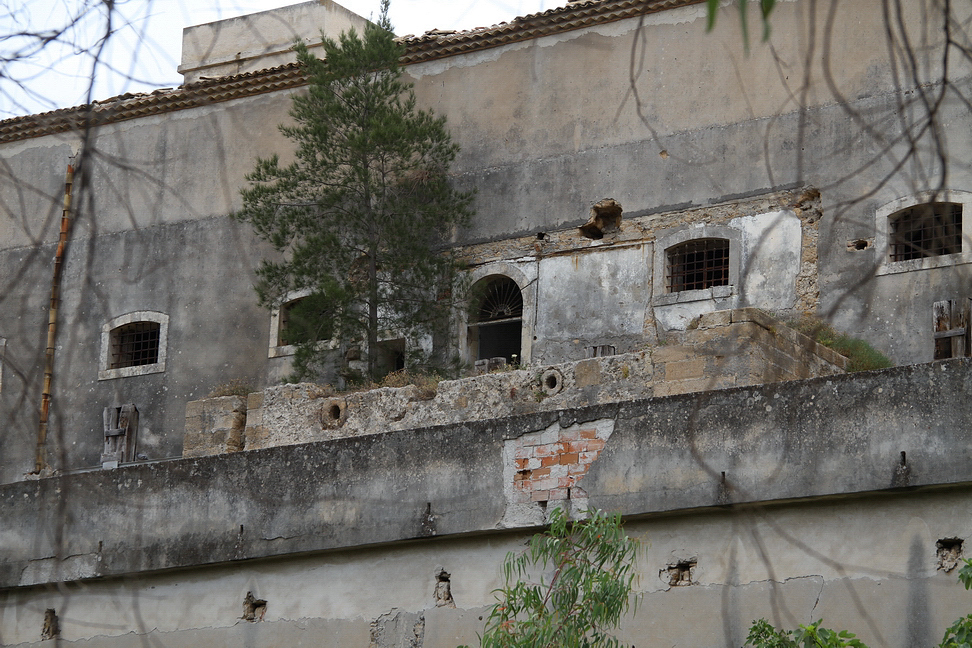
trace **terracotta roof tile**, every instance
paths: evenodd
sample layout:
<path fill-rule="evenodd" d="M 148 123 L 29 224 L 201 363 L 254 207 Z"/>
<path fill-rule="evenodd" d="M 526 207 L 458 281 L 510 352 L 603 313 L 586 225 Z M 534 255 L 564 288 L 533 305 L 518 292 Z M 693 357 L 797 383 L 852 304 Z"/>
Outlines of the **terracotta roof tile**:
<path fill-rule="evenodd" d="M 0 143 L 14 141 L 63 132 L 76 131 L 89 127 L 206 105 L 300 86 L 306 84 L 306 79 L 296 62 L 243 74 L 206 79 L 171 90 L 157 90 L 150 93 L 126 94 L 90 104 L 8 119 L 0 121 Z M 700 3 L 705 0 L 583 0 L 542 12 L 517 18 L 510 22 L 461 32 L 432 31 L 422 35 L 402 38 L 405 49 L 402 63 L 411 64 L 499 46 L 683 6 Z"/>

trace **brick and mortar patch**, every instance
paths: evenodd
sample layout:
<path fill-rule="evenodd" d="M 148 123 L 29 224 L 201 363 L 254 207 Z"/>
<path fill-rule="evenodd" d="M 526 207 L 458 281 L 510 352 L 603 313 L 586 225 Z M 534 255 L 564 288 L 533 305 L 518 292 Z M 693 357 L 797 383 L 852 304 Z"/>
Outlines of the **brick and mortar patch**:
<path fill-rule="evenodd" d="M 511 527 L 527 524 L 541 524 L 545 522 L 549 507 L 568 506 L 572 514 L 586 511 L 588 507 L 588 494 L 578 485 L 600 453 L 614 430 L 615 419 L 602 419 L 563 427 L 557 422 L 542 430 L 525 434 L 505 442 L 503 450 L 504 492 L 507 502 L 507 509 L 501 525 Z"/>

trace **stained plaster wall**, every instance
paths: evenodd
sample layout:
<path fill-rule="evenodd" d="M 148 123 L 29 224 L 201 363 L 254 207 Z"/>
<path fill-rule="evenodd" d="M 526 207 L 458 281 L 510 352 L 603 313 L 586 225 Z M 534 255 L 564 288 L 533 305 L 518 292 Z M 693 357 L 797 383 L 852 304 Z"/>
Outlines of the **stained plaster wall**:
<path fill-rule="evenodd" d="M 592 504 L 629 515 L 628 531 L 643 542 L 636 590 L 646 595 L 636 614 L 626 618 L 621 640 L 638 646 L 741 645 L 751 619 L 763 617 L 788 626 L 824 618 L 830 625 L 852 629 L 871 646 L 929 645 L 972 603 L 952 575 L 936 570 L 936 540 L 972 534 L 967 516 L 957 515 L 970 501 L 965 394 L 972 376 L 969 361 L 953 361 L 863 374 L 571 410 L 560 413 L 146 465 L 0 487 L 0 512 L 9 523 L 0 532 L 0 642 L 7 645 L 36 641 L 46 608 L 58 609 L 64 639 L 84 645 L 126 646 L 149 640 L 166 645 L 223 645 L 242 638 L 254 646 L 273 645 L 281 636 L 312 645 L 398 645 L 422 623 L 420 646 L 450 646 L 475 641 L 506 551 L 519 549 L 544 514 L 538 505 L 510 516 L 506 445 L 553 430 L 600 428 L 608 440 L 581 482 Z M 434 608 L 435 573 L 440 566 L 450 573 L 455 610 Z M 247 591 L 268 602 L 263 622 L 252 624 L 239 620 Z M 690 586 L 669 587 L 668 566 L 695 560 Z M 375 626 L 387 630 L 384 642 L 369 643 Z M 400 623 L 383 623 L 381 617 L 398 610 Z M 940 409 L 942 398 L 956 405 Z"/>
<path fill-rule="evenodd" d="M 636 613 L 628 615 L 619 634 L 624 644 L 647 648 L 686 644 L 703 648 L 743 644 L 751 620 L 763 617 L 789 627 L 823 618 L 828 626 L 852 629 L 871 647 L 934 645 L 947 625 L 972 608 L 972 597 L 958 585 L 955 575 L 936 570 L 935 543 L 940 537 L 970 536 L 969 523 L 953 514 L 968 503 L 969 491 L 965 488 L 946 493 L 914 493 L 756 508 L 745 511 L 708 511 L 629 522 L 626 530 L 644 543 L 635 590 L 644 596 Z M 501 564 L 506 552 L 522 550 L 528 533 L 512 532 L 488 537 L 446 539 L 198 569 L 192 571 L 72 584 L 61 589 L 29 588 L 0 592 L 1 645 L 50 645 L 37 642 L 45 608 L 58 610 L 63 640 L 70 645 L 113 647 L 151 645 L 167 646 L 304 645 L 366 648 L 370 644 L 372 623 L 397 610 L 412 621 L 379 646 L 399 645 L 421 615 L 425 631 L 416 647 L 451 648 L 464 643 L 475 646 L 494 589 L 502 584 Z M 668 587 L 667 565 L 692 558 L 697 560 L 692 586 Z M 435 570 L 441 566 L 449 572 L 455 609 L 434 607 Z M 262 623 L 241 621 L 242 601 L 248 591 L 268 602 Z"/>
<path fill-rule="evenodd" d="M 259 149 L 278 147 L 282 139 L 276 128 L 287 95 L 271 98 L 262 97 L 97 128 L 88 148 L 98 153 L 85 158 L 74 187 L 76 222 L 63 280 L 49 460 L 63 469 L 97 465 L 103 444 L 102 408 L 134 401 L 140 412 L 139 451 L 153 458 L 181 455 L 181 435 L 170 432 L 181 427 L 187 402 L 234 378 L 262 387 L 274 365 L 268 356 L 269 314 L 256 304 L 254 289 L 256 265 L 270 250 L 227 214 Z M 78 150 L 79 140 L 68 136 L 50 136 L 3 146 L 2 153 L 16 182 L 0 184 L 3 210 L 0 226 L 6 246 L 0 252 L 0 276 L 7 277 L 0 316 L 0 334 L 9 340 L 5 359 L 7 380 L 0 401 L 6 447 L 0 481 L 13 481 L 32 468 L 44 362 L 51 276 L 68 160 Z M 166 369 L 163 373 L 98 381 L 102 325 L 119 315 L 144 310 L 164 313 L 170 317 Z M 203 135 L 209 146 L 198 147 Z"/>
<path fill-rule="evenodd" d="M 917 173 L 899 174 L 882 183 L 894 162 L 868 141 L 848 111 L 858 111 L 891 140 L 898 133 L 901 96 L 894 91 L 878 0 L 836 5 L 831 26 L 823 22 L 830 11 L 818 10 L 812 26 L 831 34 L 803 69 L 810 25 L 806 2 L 780 3 L 769 43 L 755 42 L 744 56 L 736 23 L 729 14 L 714 33 L 705 35 L 704 5 L 695 5 L 409 66 L 420 104 L 446 116 L 461 151 L 454 171 L 459 185 L 478 188 L 477 217 L 459 243 L 492 242 L 574 226 L 586 220 L 588 205 L 610 195 L 631 215 L 662 216 L 722 205 L 782 187 L 821 186 L 821 239 L 809 242 L 804 227 L 794 309 L 813 309 L 818 291 L 822 308 L 846 331 L 865 337 L 900 363 L 931 359 L 930 301 L 970 297 L 963 268 L 948 267 L 870 279 L 879 252 L 847 253 L 846 240 L 874 235 L 879 206 L 927 188 Z M 66 467 L 94 464 L 91 417 L 117 395 L 91 386 L 93 347 L 102 323 L 147 294 L 161 295 L 161 285 L 116 272 L 131 260 L 87 274 L 93 262 L 84 251 L 115 245 L 110 234 L 129 231 L 137 239 L 164 241 L 164 225 L 202 220 L 220 243 L 192 256 L 156 246 L 147 253 L 166 262 L 162 274 L 183 279 L 155 310 L 210 309 L 202 330 L 184 329 L 194 318 L 174 317 L 174 335 L 200 340 L 229 320 L 240 335 L 211 337 L 228 348 L 188 354 L 189 347 L 172 346 L 172 360 L 192 358 L 193 368 L 117 387 L 117 392 L 166 393 L 167 420 L 177 420 L 188 397 L 231 377 L 281 375 L 252 340 L 267 336 L 267 314 L 252 306 L 252 268 L 267 251 L 224 217 L 239 205 L 238 191 L 257 154 L 291 151 L 275 125 L 288 121 L 289 90 L 106 125 L 92 131 L 98 156 L 91 164 L 72 254 L 75 273 L 65 289 L 74 301 L 62 328 L 84 352 L 59 355 L 58 380 L 90 398 L 60 395 L 63 437 L 54 448 Z M 16 306 L 0 310 L 0 334 L 8 339 L 2 405 L 13 440 L 0 479 L 9 482 L 30 467 L 41 371 L 50 257 L 60 211 L 64 166 L 80 140 L 73 134 L 8 142 L 0 149 L 7 179 L 0 187 L 4 300 Z M 536 343 L 535 360 L 575 359 L 577 346 L 610 343 L 623 349 L 636 347 L 640 320 L 644 341 L 654 340 L 656 317 L 646 297 L 658 287 L 641 259 L 658 252 L 646 243 L 621 251 L 549 260 L 550 272 L 539 271 L 533 313 L 538 329 L 525 335 L 524 349 Z M 787 235 L 750 277 L 771 303 L 791 303 L 792 238 Z M 969 112 L 949 94 L 939 109 L 952 157 L 962 160 L 970 147 Z M 178 434 L 166 424 L 152 430 L 167 437 L 151 443 L 163 454 L 176 450 Z M 903 24 L 924 30 L 923 3 L 907 3 Z M 947 176 L 950 189 L 969 189 L 969 171 L 956 165 Z M 118 307 L 102 294 L 89 306 L 98 285 L 113 284 L 121 293 Z M 218 282 L 199 272 L 201 256 L 227 271 Z M 926 74 L 933 79 L 938 59 L 929 26 Z M 843 104 L 824 80 L 824 66 L 840 60 L 834 82 Z M 801 110 L 793 103 L 797 79 L 809 79 Z M 957 61 L 950 76 L 966 87 L 966 61 Z M 751 250 L 773 239 L 754 235 L 744 246 Z M 582 289 L 574 293 L 560 277 L 573 278 Z M 920 156 L 914 163 L 934 172 L 933 163 Z M 534 257 L 509 262 L 536 266 Z"/>
<path fill-rule="evenodd" d="M 871 279 L 878 252 L 847 253 L 846 241 L 875 235 L 875 211 L 880 205 L 936 186 L 938 165 L 932 154 L 918 153 L 905 170 L 895 167 L 906 153 L 903 144 L 885 152 L 883 141 L 898 141 L 903 101 L 910 118 L 921 113 L 912 100 L 914 79 L 894 78 L 880 3 L 863 0 L 818 6 L 815 14 L 802 2 L 781 3 L 775 10 L 771 38 L 743 54 L 732 6 L 714 33 L 705 35 L 705 6 L 700 4 L 457 57 L 409 66 L 421 99 L 447 114 L 464 147 L 458 164 L 463 183 L 479 189 L 478 207 L 490 217 L 478 219 L 467 236 L 491 240 L 583 223 L 588 204 L 614 196 L 628 212 L 665 211 L 675 206 L 702 206 L 795 183 L 823 187 L 824 235 L 819 247 L 824 312 L 847 331 L 864 337 L 901 363 L 931 360 L 930 301 L 969 297 L 967 283 L 946 268 L 876 281 Z M 946 188 L 967 190 L 972 179 L 962 161 L 971 147 L 968 111 L 948 92 L 938 114 L 949 143 Z M 940 36 L 926 19 L 927 3 L 916 2 L 902 8 L 911 41 L 924 43 L 918 54 L 921 81 L 937 78 Z M 953 78 L 959 88 L 968 91 L 968 64 L 960 63 Z M 862 123 L 878 135 L 876 140 L 862 133 Z M 930 148 L 922 138 L 917 145 L 923 152 Z"/>
<path fill-rule="evenodd" d="M 740 307 L 756 307 L 785 316 L 816 310 L 819 294 L 815 264 L 820 214 L 819 196 L 815 190 L 773 192 L 758 199 L 733 201 L 710 207 L 651 214 L 625 212 L 620 228 L 592 241 L 574 228 L 546 231 L 536 235 L 461 247 L 460 254 L 472 266 L 471 278 L 476 281 L 500 275 L 512 277 L 523 290 L 524 308 L 522 359 L 539 365 L 586 358 L 591 346 L 612 345 L 619 353 L 636 351 L 672 337 L 673 332 L 686 330 L 703 313 Z M 686 239 L 716 236 L 731 239 L 730 285 L 710 290 L 667 293 L 664 283 L 667 248 Z M 474 355 L 465 335 L 460 335 L 459 350 Z M 460 324 L 460 334 L 468 333 Z"/>

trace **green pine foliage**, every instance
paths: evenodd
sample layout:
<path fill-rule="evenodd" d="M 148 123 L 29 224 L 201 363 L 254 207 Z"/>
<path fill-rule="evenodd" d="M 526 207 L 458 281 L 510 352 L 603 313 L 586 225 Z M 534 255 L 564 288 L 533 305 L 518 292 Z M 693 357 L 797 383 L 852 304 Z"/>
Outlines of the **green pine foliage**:
<path fill-rule="evenodd" d="M 519 555 L 509 554 L 504 564 L 505 586 L 496 592 L 498 600 L 489 615 L 481 642 L 481 648 L 609 648 L 618 646 L 618 640 L 610 634 L 633 601 L 631 595 L 634 572 L 633 563 L 639 544 L 627 536 L 621 525 L 620 515 L 607 515 L 599 511 L 589 511 L 589 518 L 583 521 L 571 522 L 563 508 L 551 512 L 549 531 L 533 536 L 526 552 Z"/>
<path fill-rule="evenodd" d="M 453 283 L 456 266 L 445 245 L 455 228 L 466 224 L 471 215 L 472 194 L 456 191 L 449 182 L 449 169 L 459 149 L 447 132 L 444 119 L 417 108 L 411 85 L 403 79 L 399 62 L 401 47 L 396 43 L 387 16 L 388 0 L 383 1 L 379 22 L 368 26 L 360 37 L 353 29 L 336 40 L 324 37 L 324 60 L 318 59 L 302 44 L 296 45 L 297 57 L 309 77 L 308 92 L 295 95 L 290 113 L 294 123 L 279 128 L 296 146 L 292 163 L 284 164 L 277 155 L 258 160 L 254 171 L 247 176 L 250 186 L 242 190 L 243 208 L 235 216 L 250 225 L 281 254 L 276 259 L 264 261 L 259 271 L 258 295 L 263 306 L 278 307 L 292 290 L 310 291 L 315 316 L 329 320 L 321 329 L 342 342 L 366 343 L 369 377 L 376 378 L 379 339 L 387 332 L 411 338 L 443 331 L 457 296 Z M 322 346 L 305 326 L 301 336 L 295 371 L 299 379 L 315 379 L 314 367 L 324 366 Z"/>

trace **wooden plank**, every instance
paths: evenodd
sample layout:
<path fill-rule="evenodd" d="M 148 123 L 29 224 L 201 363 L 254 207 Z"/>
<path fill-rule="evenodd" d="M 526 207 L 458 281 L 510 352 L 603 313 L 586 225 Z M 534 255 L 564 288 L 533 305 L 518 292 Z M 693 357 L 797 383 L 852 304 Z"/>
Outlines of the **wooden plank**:
<path fill-rule="evenodd" d="M 933 307 L 934 329 L 936 333 L 950 330 L 952 327 L 951 323 L 952 315 L 952 300 L 942 300 L 934 303 Z"/>

